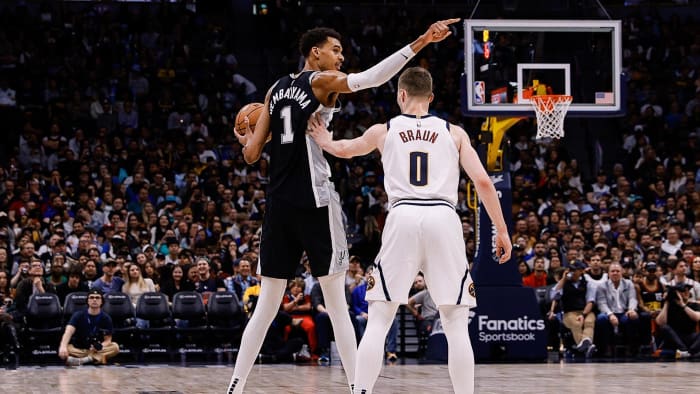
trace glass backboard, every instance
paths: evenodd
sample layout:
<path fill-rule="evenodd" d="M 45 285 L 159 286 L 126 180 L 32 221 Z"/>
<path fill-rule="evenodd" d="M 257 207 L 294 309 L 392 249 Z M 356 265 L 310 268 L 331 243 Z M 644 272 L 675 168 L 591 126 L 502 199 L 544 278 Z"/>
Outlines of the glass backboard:
<path fill-rule="evenodd" d="M 533 95 L 551 94 L 570 95 L 574 97 L 567 116 L 618 116 L 624 114 L 622 77 L 621 22 L 614 20 L 468 20 L 464 21 L 465 33 L 465 71 L 462 89 L 463 109 L 466 115 L 487 116 L 535 116 L 529 97 Z"/>

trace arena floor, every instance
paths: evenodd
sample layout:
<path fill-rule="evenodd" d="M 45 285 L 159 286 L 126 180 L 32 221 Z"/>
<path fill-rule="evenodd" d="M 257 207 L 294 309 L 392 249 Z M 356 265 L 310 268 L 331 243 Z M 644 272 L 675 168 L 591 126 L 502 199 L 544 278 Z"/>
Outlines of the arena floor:
<path fill-rule="evenodd" d="M 537 364 L 479 364 L 476 369 L 476 393 L 558 393 L 570 391 L 580 394 L 594 393 L 675 392 L 688 392 L 688 379 L 697 374 L 698 364 L 693 362 L 581 363 L 554 362 Z M 130 393 L 140 394 L 223 393 L 229 381 L 232 370 L 231 366 L 188 366 L 159 364 L 155 365 L 116 365 L 101 367 L 87 366 L 76 368 L 68 368 L 61 366 L 37 367 L 24 367 L 0 372 L 0 393 L 55 393 L 76 394 L 99 393 L 119 394 Z M 342 393 L 345 386 L 345 376 L 340 366 L 283 365 L 256 365 L 250 375 L 246 393 Z M 446 365 L 405 365 L 397 364 L 384 367 L 375 388 L 375 393 L 450 393 L 451 388 Z"/>

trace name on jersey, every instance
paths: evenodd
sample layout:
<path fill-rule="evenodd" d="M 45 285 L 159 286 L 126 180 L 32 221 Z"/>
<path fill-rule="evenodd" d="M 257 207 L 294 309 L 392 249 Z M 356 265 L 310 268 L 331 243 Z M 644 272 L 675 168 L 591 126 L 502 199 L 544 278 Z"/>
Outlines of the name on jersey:
<path fill-rule="evenodd" d="M 297 101 L 302 109 L 305 109 L 311 102 L 306 92 L 296 86 L 292 86 L 285 89 L 278 90 L 271 98 L 269 109 L 271 115 L 273 113 L 274 107 L 279 100 L 285 99 L 289 99 Z"/>
<path fill-rule="evenodd" d="M 407 130 L 398 133 L 400 137 L 404 143 L 412 141 L 425 141 L 435 143 L 438 136 L 438 133 L 428 130 Z"/>

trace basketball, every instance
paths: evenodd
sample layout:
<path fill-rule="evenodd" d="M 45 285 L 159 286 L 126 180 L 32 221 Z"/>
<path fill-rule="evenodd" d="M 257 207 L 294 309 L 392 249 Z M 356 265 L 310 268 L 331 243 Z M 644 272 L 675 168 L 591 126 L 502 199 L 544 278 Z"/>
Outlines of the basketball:
<path fill-rule="evenodd" d="M 264 108 L 264 103 L 253 102 L 246 105 L 241 108 L 236 117 L 234 130 L 241 135 L 245 135 L 245 117 L 247 116 L 249 120 L 250 129 L 254 130 L 258 119 Z"/>

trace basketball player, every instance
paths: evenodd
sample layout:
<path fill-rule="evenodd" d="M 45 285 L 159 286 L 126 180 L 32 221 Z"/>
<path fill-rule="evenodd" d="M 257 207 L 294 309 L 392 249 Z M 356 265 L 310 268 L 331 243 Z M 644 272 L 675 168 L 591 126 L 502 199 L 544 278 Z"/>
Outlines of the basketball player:
<path fill-rule="evenodd" d="M 450 35 L 449 25 L 460 19 L 449 19 L 433 23 L 426 32 L 409 45 L 401 49 L 366 71 L 353 74 L 345 74 L 339 71 L 344 59 L 339 34 L 332 29 L 316 28 L 308 31 L 300 38 L 300 49 L 305 59 L 304 69 L 298 74 L 281 77 L 269 90 L 265 99 L 265 107 L 256 124 L 254 133 L 247 127 L 245 136 L 239 136 L 246 162 L 253 163 L 258 160 L 266 141 L 270 135 L 270 181 L 267 191 L 267 204 L 262 231 L 260 260 L 261 292 L 255 312 L 245 329 L 228 393 L 241 393 L 266 332 L 278 310 L 288 279 L 292 278 L 304 251 L 308 254 L 312 274 L 318 278 L 326 301 L 340 355 L 350 383 L 354 380 L 356 345 L 353 328 L 348 314 L 344 290 L 345 272 L 348 267 L 348 254 L 338 195 L 329 179 L 331 171 L 322 151 L 306 133 L 309 118 L 316 112 L 327 126 L 335 109 L 338 93 L 348 93 L 381 85 L 397 74 L 415 54 L 430 43 L 441 41 Z"/>
<path fill-rule="evenodd" d="M 385 176 L 384 183 L 391 207 L 382 237 L 382 245 L 376 260 L 377 268 L 368 282 L 369 320 L 358 350 L 354 388 L 354 393 L 370 393 L 381 369 L 383 342 L 399 305 L 407 302 L 407 296 L 417 272 L 423 271 L 427 285 L 438 308 L 449 346 L 449 372 L 455 393 L 472 393 L 474 389 L 474 359 L 467 330 L 468 308 L 476 306 L 474 287 L 469 273 L 460 219 L 455 210 L 461 165 L 474 183 L 478 194 L 496 228 L 495 245 L 500 264 L 508 261 L 511 253 L 511 243 L 495 189 L 463 129 L 427 113 L 433 97 L 431 76 L 427 70 L 416 67 L 405 70 L 399 78 L 397 100 L 402 113 L 385 124 L 372 125 L 360 138 L 333 141 L 320 118 L 316 116 L 309 121 L 310 134 L 321 148 L 336 156 L 346 158 L 365 155 L 377 149 L 381 152 Z"/>

